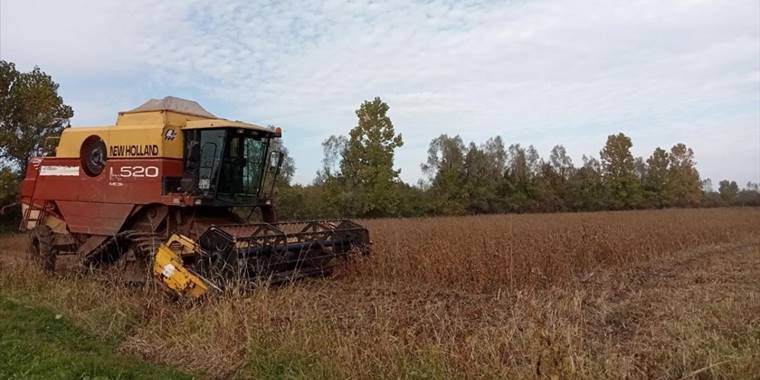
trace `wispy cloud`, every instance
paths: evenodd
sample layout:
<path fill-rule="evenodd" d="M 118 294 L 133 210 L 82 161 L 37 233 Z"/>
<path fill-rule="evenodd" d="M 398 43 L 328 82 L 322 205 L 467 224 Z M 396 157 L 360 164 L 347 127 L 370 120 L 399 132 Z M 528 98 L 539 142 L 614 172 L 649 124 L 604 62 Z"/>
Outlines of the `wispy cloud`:
<path fill-rule="evenodd" d="M 151 96 L 175 95 L 195 98 L 220 115 L 283 126 L 298 165 L 297 180 L 307 183 L 319 165 L 320 140 L 333 133 L 346 133 L 355 123 L 354 110 L 362 100 L 379 95 L 391 105 L 391 117 L 407 142 L 396 158 L 405 180 L 416 181 L 428 141 L 440 133 L 462 134 L 465 139 L 482 140 L 499 133 L 508 142 L 534 143 L 545 153 L 553 144 L 564 143 L 573 154 L 597 153 L 608 133 L 623 131 L 633 136 L 637 154 L 647 155 L 654 147 L 684 142 L 695 147 L 702 175 L 758 181 L 760 174 L 760 5 L 755 1 L 650 1 L 474 2 L 442 1 L 328 2 L 322 3 L 280 2 L 268 3 L 192 1 L 184 2 L 36 2 L 13 0 L 3 2 L 2 56 L 28 66 L 37 64 L 61 80 L 63 93 L 76 109 L 78 122 L 110 122 L 116 110 L 128 108 Z"/>

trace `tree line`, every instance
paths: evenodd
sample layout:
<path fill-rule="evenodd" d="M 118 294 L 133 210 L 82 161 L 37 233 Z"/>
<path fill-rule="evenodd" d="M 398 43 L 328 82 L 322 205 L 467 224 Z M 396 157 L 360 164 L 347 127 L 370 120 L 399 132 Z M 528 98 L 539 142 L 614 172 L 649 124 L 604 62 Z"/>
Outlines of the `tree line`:
<path fill-rule="evenodd" d="M 346 136 L 330 136 L 322 142 L 323 164 L 311 185 L 291 184 L 296 165 L 286 153 L 276 195 L 280 216 L 287 219 L 304 219 L 338 217 L 379 217 L 476 214 L 481 213 L 582 211 L 675 207 L 708 207 L 734 205 L 760 205 L 759 185 L 750 183 L 741 189 L 736 182 L 722 180 L 715 190 L 709 180 L 701 181 L 695 163 L 693 151 L 683 144 L 676 144 L 668 150 L 656 148 L 649 157 L 634 157 L 631 152 L 632 140 L 622 133 L 609 136 L 598 157 L 584 155 L 581 163 L 575 164 L 562 145 L 555 146 L 547 158 L 542 158 L 534 146 L 506 145 L 499 135 L 480 143 L 465 143 L 460 136 L 441 135 L 430 141 L 427 160 L 420 165 L 426 178 L 413 185 L 402 182 L 394 165 L 395 151 L 403 145 L 403 136 L 396 132 L 388 114 L 389 106 L 378 97 L 362 103 L 356 111 L 357 123 Z M 13 226 L 19 219 L 19 207 L 2 207 L 17 202 L 19 186 L 29 157 L 51 150 L 47 144 L 69 124 L 73 111 L 58 94 L 58 83 L 38 68 L 26 73 L 18 71 L 13 63 L 0 60 L 0 212 L 0 225 Z M 281 141 L 277 141 L 277 149 L 288 153 Z"/>
<path fill-rule="evenodd" d="M 306 186 L 283 183 L 278 192 L 281 215 L 290 219 L 349 216 L 358 217 L 449 215 L 518 212 L 554 212 L 616 210 L 679 207 L 711 207 L 735 205 L 760 206 L 760 195 L 757 184 L 750 183 L 742 190 L 735 182 L 721 181 L 717 191 L 713 190 L 710 180 L 701 181 L 692 149 L 683 144 L 677 144 L 667 149 L 657 148 L 647 157 L 633 157 L 632 140 L 623 133 L 610 135 L 597 157 L 584 155 L 580 164 L 576 166 L 563 145 L 554 145 L 548 157 L 542 158 L 534 146 L 506 145 L 498 135 L 478 144 L 471 142 L 466 145 L 460 136 L 441 135 L 430 141 L 427 160 L 420 166 L 426 178 L 412 186 L 399 180 L 399 171 L 393 169 L 394 150 L 404 145 L 402 135 L 396 133 L 387 113 L 390 107 L 379 98 L 364 102 L 356 112 L 358 121 L 348 136 L 331 136 L 323 141 L 323 165 L 312 184 Z"/>

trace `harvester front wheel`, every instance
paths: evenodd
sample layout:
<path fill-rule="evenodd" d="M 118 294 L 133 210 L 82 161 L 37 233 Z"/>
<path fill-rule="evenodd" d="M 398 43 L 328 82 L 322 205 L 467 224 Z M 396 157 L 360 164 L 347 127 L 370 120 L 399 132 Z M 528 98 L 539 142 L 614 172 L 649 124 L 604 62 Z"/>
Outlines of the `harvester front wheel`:
<path fill-rule="evenodd" d="M 151 276 L 150 270 L 153 257 L 159 243 L 157 237 L 151 233 L 143 233 L 135 231 L 127 234 L 126 239 L 124 239 L 125 247 L 124 251 L 120 252 L 120 256 L 114 263 L 120 277 L 125 283 L 136 286 L 143 286 L 147 284 Z"/>
<path fill-rule="evenodd" d="M 49 226 L 45 225 L 39 225 L 32 230 L 30 237 L 30 242 L 28 250 L 30 261 L 45 270 L 51 272 L 55 270 L 56 254 L 53 242 L 53 233 Z"/>
<path fill-rule="evenodd" d="M 270 224 L 278 222 L 278 218 L 276 210 L 273 205 L 264 205 L 260 207 L 263 221 Z"/>

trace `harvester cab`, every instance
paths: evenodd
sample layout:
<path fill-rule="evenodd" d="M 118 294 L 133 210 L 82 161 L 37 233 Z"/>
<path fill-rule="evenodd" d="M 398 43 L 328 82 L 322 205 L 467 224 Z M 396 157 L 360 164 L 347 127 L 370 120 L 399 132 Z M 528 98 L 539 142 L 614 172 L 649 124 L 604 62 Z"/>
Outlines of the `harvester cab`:
<path fill-rule="evenodd" d="M 227 127 L 215 128 L 196 128 L 184 130 L 184 159 L 182 176 L 174 190 L 194 195 L 196 204 L 215 206 L 235 206 L 266 205 L 270 204 L 275 181 L 280 169 L 282 158 L 282 153 L 272 149 L 274 138 L 280 137 L 280 130 L 276 129 L 270 133 L 235 125 Z"/>
<path fill-rule="evenodd" d="M 19 229 L 30 232 L 30 257 L 52 271 L 59 255 L 76 255 L 83 266 L 111 268 L 131 282 L 145 281 L 147 272 L 176 292 L 196 297 L 231 282 L 284 281 L 309 275 L 325 273 L 340 257 L 369 252 L 369 234 L 365 228 L 349 220 L 326 220 L 278 223 L 274 205 L 275 185 L 284 156 L 277 148 L 281 129 L 215 117 L 195 102 L 168 96 L 163 99 L 153 99 L 134 109 L 119 113 L 115 126 L 64 129 L 53 156 L 32 158 L 21 187 L 22 220 Z M 261 221 L 251 224 L 248 220 L 255 209 L 260 211 Z"/>

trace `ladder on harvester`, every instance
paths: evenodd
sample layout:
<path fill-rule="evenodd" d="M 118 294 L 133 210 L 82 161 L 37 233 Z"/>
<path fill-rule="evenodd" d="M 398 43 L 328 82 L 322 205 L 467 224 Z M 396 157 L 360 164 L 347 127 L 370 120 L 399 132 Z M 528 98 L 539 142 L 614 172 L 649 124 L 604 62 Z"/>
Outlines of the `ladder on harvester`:
<path fill-rule="evenodd" d="M 33 223 L 32 228 L 33 228 L 40 224 L 44 219 L 47 214 L 49 207 L 51 203 L 48 201 L 44 201 L 41 207 L 35 204 L 34 199 L 31 199 L 28 207 L 24 210 L 19 227 L 19 232 L 25 232 L 30 230 L 29 225 L 31 223 Z"/>
<path fill-rule="evenodd" d="M 26 209 L 23 209 L 25 204 L 23 197 L 20 201 L 22 207 L 22 217 L 18 229 L 21 232 L 30 231 L 29 224 L 33 222 L 32 228 L 34 228 L 40 224 L 44 219 L 50 202 L 46 201 L 42 201 L 42 205 L 41 207 L 35 203 L 36 188 L 39 179 L 37 175 L 34 179 L 32 190 Z"/>

